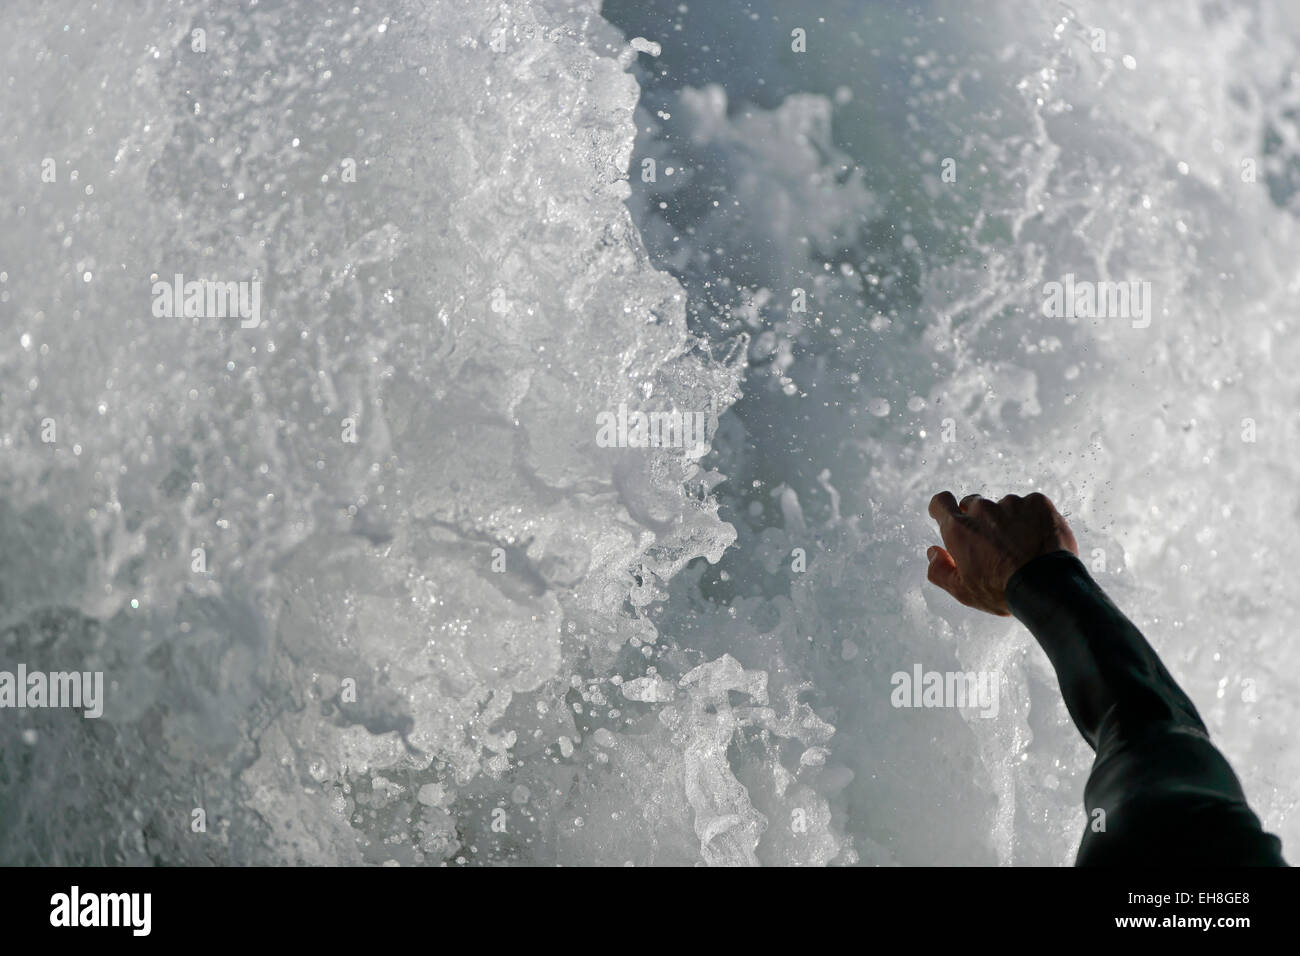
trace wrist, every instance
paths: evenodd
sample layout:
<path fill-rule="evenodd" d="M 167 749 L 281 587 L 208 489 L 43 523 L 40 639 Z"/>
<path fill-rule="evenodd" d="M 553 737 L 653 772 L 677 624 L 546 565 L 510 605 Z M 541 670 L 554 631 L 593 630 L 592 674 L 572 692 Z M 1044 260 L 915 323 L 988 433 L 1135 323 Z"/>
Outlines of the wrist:
<path fill-rule="evenodd" d="M 1090 580 L 1090 576 L 1082 563 L 1072 551 L 1063 548 L 1037 555 L 1021 565 L 1008 577 L 1004 591 L 1009 610 L 1024 622 L 1029 606 L 1036 603 L 1032 597 L 1067 579 L 1082 577 Z"/>

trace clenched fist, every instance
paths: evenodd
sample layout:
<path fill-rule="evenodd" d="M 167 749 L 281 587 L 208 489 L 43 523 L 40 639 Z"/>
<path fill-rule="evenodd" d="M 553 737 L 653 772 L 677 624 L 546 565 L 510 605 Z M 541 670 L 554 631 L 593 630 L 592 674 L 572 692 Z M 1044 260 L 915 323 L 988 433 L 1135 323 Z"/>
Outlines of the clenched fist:
<path fill-rule="evenodd" d="M 1038 556 L 1064 550 L 1078 555 L 1077 543 L 1068 525 L 1047 497 L 1037 492 L 1024 497 L 1009 495 L 995 503 L 978 495 L 967 495 L 959 504 L 953 494 L 945 491 L 932 497 L 928 513 L 937 521 L 945 547 L 933 546 L 926 551 L 929 562 L 928 579 L 967 606 L 1001 616 L 1010 615 L 1005 598 L 1005 586 L 1016 571 Z"/>

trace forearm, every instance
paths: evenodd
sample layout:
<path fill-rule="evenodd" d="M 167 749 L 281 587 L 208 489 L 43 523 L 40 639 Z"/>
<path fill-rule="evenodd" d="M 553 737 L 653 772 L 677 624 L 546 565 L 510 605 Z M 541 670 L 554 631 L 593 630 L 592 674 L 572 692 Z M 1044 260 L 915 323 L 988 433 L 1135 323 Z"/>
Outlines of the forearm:
<path fill-rule="evenodd" d="M 938 522 L 945 546 L 928 548 L 928 579 L 966 605 L 994 614 L 1013 614 L 1031 630 L 1055 669 L 1066 707 L 1082 734 L 1097 753 L 1083 797 L 1089 820 L 1076 862 L 1085 865 L 1284 865 L 1278 839 L 1263 830 L 1226 758 L 1211 743 L 1199 714 L 1132 622 L 1110 601 L 1077 558 L 1077 543 L 1064 518 L 1043 495 L 1007 496 L 997 503 L 970 494 L 959 503 L 949 491 L 931 499 L 930 514 Z"/>
<path fill-rule="evenodd" d="M 1193 704 L 1173 680 L 1141 633 L 1109 599 L 1076 556 L 1065 550 L 1034 558 L 1011 577 L 1006 586 L 1006 603 L 1013 614 L 1029 628 L 1053 665 L 1068 712 L 1087 741 L 1096 750 L 1103 719 L 1114 710 L 1120 724 L 1131 726 L 1141 723 L 1178 723 L 1205 732 L 1205 727 Z"/>

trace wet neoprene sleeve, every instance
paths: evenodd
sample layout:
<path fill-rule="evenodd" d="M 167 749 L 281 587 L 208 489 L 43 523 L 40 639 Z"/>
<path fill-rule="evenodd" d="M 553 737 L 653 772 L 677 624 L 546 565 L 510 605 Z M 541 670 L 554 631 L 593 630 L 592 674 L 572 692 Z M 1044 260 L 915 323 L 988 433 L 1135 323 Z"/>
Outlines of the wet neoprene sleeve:
<path fill-rule="evenodd" d="M 1097 754 L 1083 796 L 1088 819 L 1076 861 L 1079 866 L 1221 865 L 1238 866 L 1285 866 L 1278 837 L 1265 833 L 1229 763 L 1213 744 L 1198 712 L 1133 623 L 1113 604 L 1073 553 L 1060 551 L 1035 558 L 1014 574 L 1004 590 L 1009 609 L 1033 633 L 1055 669 L 1068 713 Z"/>
<path fill-rule="evenodd" d="M 1068 712 L 1087 741 L 1096 751 L 1103 720 L 1113 708 L 1120 707 L 1131 720 L 1170 721 L 1208 733 L 1197 710 L 1163 666 L 1155 652 L 1128 618 L 1113 604 L 1074 554 L 1063 550 L 1035 558 L 1013 575 L 1004 589 L 1009 610 L 1028 627 L 1046 653 L 1057 675 Z"/>

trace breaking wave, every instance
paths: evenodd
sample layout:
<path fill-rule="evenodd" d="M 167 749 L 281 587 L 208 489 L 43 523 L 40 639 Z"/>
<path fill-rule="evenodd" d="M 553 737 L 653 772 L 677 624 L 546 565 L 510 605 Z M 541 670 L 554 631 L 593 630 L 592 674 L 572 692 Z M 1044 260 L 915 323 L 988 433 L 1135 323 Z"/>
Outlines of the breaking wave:
<path fill-rule="evenodd" d="M 743 14 L 680 3 L 408 0 L 378 8 L 302 0 L 265 0 L 239 12 L 151 0 L 123 12 L 61 1 L 16 5 L 4 44 L 5 196 L 0 244 L 0 666 L 104 672 L 104 717 L 30 708 L 0 721 L 0 862 L 53 864 L 1067 864 L 1078 842 L 1088 752 L 1069 723 L 1045 659 L 1016 625 L 972 616 L 924 584 L 925 503 L 935 490 L 1044 491 L 1064 506 L 1096 575 L 1144 630 L 1198 704 L 1268 828 L 1293 843 L 1300 759 L 1288 730 L 1300 714 L 1294 641 L 1299 422 L 1294 381 L 1300 21 L 1281 4 L 999 3 L 997 14 L 955 3 L 746 3 Z M 1151 284 L 1150 323 L 1044 317 L 1041 289 L 1067 275 Z M 917 667 L 999 675 L 997 712 L 894 707 L 891 676 Z M 596 440 L 598 416 L 618 411 L 704 413 L 711 447 L 620 447 Z M 155 308 L 155 284 L 177 277 L 259 283 L 260 321 Z"/>

